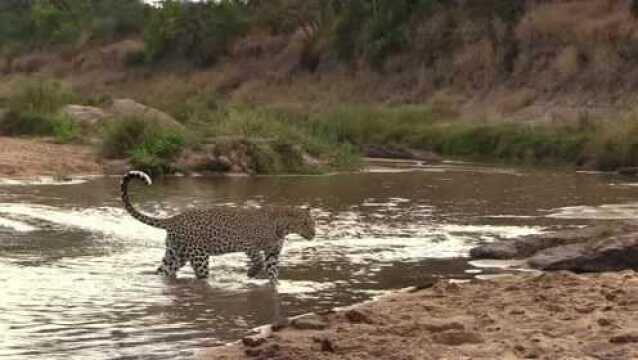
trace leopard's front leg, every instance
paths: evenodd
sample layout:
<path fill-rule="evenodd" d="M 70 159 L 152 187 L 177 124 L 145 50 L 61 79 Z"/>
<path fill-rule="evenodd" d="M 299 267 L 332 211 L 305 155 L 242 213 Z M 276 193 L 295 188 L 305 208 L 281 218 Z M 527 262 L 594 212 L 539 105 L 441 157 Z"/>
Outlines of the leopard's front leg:
<path fill-rule="evenodd" d="M 205 279 L 209 277 L 209 257 L 210 257 L 208 253 L 204 251 L 199 251 L 194 254 L 190 259 L 191 266 L 195 274 L 198 279 Z"/>
<path fill-rule="evenodd" d="M 279 263 L 279 256 L 282 249 L 282 245 L 281 241 L 279 244 L 273 245 L 269 247 L 264 251 L 265 255 L 265 266 L 268 277 L 271 285 L 274 287 L 279 283 L 279 271 L 278 267 Z"/>
<path fill-rule="evenodd" d="M 264 268 L 264 257 L 259 249 L 250 249 L 245 252 L 250 260 L 250 265 L 247 272 L 247 276 L 250 278 L 256 278 L 261 272 Z"/>

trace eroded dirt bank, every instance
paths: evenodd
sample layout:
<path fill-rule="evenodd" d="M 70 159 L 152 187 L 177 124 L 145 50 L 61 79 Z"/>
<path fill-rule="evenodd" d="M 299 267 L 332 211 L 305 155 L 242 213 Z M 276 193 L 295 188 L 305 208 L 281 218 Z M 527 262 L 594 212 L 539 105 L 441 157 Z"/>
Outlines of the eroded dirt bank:
<path fill-rule="evenodd" d="M 52 176 L 59 176 L 97 174 L 101 174 L 102 170 L 90 148 L 85 146 L 54 144 L 39 140 L 0 137 L 0 177 L 23 177 L 47 175 Z"/>
<path fill-rule="evenodd" d="M 487 281 L 477 281 L 459 285 L 441 281 L 430 288 L 408 293 L 397 294 L 349 311 L 319 315 L 304 321 L 301 327 L 314 329 L 301 330 L 292 326 L 278 332 L 257 347 L 240 344 L 212 349 L 201 355 L 202 359 L 241 359 L 250 358 L 273 359 L 512 359 L 529 358 L 552 359 L 638 359 L 638 273 L 631 271 L 626 272 L 583 275 L 561 272 L 537 276 L 519 275 Z"/>

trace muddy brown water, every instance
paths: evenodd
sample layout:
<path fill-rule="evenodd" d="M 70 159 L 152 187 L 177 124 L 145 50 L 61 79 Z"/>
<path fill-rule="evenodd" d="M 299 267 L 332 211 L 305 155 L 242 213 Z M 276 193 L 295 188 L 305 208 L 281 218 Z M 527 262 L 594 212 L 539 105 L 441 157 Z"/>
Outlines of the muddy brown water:
<path fill-rule="evenodd" d="M 638 188 L 628 179 L 607 175 L 545 170 L 509 169 L 463 164 L 448 165 L 402 170 L 377 169 L 366 173 L 319 176 L 294 176 L 246 178 L 166 178 L 149 187 L 138 184 L 131 186 L 132 198 L 147 212 L 162 217 L 187 208 L 225 204 L 229 206 L 256 206 L 270 204 L 309 206 L 318 223 L 317 238 L 311 242 L 290 236 L 282 259 L 280 295 L 285 313 L 293 315 L 353 304 L 389 290 L 420 284 L 436 277 L 461 279 L 503 271 L 489 267 L 487 262 L 467 262 L 468 250 L 478 243 L 544 231 L 548 229 L 635 217 L 638 212 Z M 245 258 L 240 253 L 213 258 L 209 280 L 196 281 L 190 268 L 182 269 L 177 280 L 168 281 L 152 274 L 163 254 L 163 232 L 138 223 L 121 209 L 118 192 L 119 178 L 90 178 L 58 183 L 50 179 L 0 180 L 0 357 L 20 359 L 134 359 L 193 358 L 199 350 L 241 337 L 246 330 L 271 321 L 273 298 L 265 280 L 248 280 L 245 275 Z"/>

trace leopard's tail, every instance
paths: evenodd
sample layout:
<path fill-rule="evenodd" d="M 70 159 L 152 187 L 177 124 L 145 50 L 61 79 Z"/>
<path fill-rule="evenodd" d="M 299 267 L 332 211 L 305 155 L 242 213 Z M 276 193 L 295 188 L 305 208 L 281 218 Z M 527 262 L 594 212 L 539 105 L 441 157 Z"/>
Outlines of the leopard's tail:
<path fill-rule="evenodd" d="M 137 178 L 143 180 L 149 187 L 152 183 L 151 179 L 145 172 L 139 171 L 128 171 L 122 179 L 121 184 L 121 196 L 124 206 L 128 213 L 138 220 L 145 224 L 155 227 L 165 229 L 167 225 L 166 219 L 156 218 L 145 215 L 134 208 L 130 201 L 128 193 L 128 184 L 132 178 Z"/>

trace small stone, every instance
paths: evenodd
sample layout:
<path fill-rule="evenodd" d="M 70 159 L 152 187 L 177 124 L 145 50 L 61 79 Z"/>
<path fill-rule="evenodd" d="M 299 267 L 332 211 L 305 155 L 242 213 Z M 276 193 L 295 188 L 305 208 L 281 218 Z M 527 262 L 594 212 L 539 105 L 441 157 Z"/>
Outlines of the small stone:
<path fill-rule="evenodd" d="M 249 349 L 245 349 L 245 354 L 250 357 L 255 357 L 259 356 L 262 352 L 262 349 L 258 348 L 247 348 Z"/>
<path fill-rule="evenodd" d="M 548 311 L 555 312 L 563 312 L 564 310 L 564 308 L 558 305 L 554 304 L 547 304 L 546 307 Z"/>
<path fill-rule="evenodd" d="M 584 314 L 588 314 L 593 312 L 596 308 L 595 306 L 591 305 L 586 305 L 588 306 L 575 307 L 575 310 L 579 313 Z"/>
<path fill-rule="evenodd" d="M 345 314 L 346 318 L 352 323 L 362 323 L 371 324 L 373 323 L 371 319 L 362 311 L 355 309 L 350 309 L 352 310 L 348 310 Z"/>
<path fill-rule="evenodd" d="M 638 343 L 638 332 L 634 332 L 630 333 L 626 333 L 612 337 L 609 341 L 612 343 L 617 344 Z"/>
<path fill-rule="evenodd" d="M 322 330 L 327 328 L 327 324 L 318 316 L 314 314 L 310 314 L 292 320 L 292 326 L 297 329 L 302 330 Z"/>
<path fill-rule="evenodd" d="M 522 309 L 518 309 L 518 308 L 516 309 L 512 309 L 510 312 L 511 315 L 521 315 L 525 314 L 525 311 Z"/>
<path fill-rule="evenodd" d="M 428 331 L 433 332 L 442 332 L 450 330 L 464 330 L 464 325 L 458 322 L 452 321 L 453 322 L 447 321 L 442 321 L 438 322 L 432 322 L 424 324 L 424 326 Z"/>
<path fill-rule="evenodd" d="M 435 334 L 433 338 L 434 342 L 446 345 L 453 346 L 457 346 L 465 344 L 476 344 L 484 342 L 483 338 L 478 334 L 476 333 L 464 331 L 451 330 L 443 333 Z"/>
<path fill-rule="evenodd" d="M 282 330 L 290 325 L 290 321 L 287 317 L 283 317 L 283 318 L 278 319 L 271 324 L 271 328 L 273 332 L 277 332 Z"/>
<path fill-rule="evenodd" d="M 242 339 L 242 342 L 245 346 L 250 347 L 257 347 L 266 342 L 265 338 L 261 336 L 254 335 L 252 336 L 247 336 Z"/>
<path fill-rule="evenodd" d="M 610 319 L 606 318 L 599 318 L 597 321 L 598 325 L 601 326 L 605 327 L 607 326 L 611 326 L 613 323 Z"/>
<path fill-rule="evenodd" d="M 321 347 L 321 351 L 324 352 L 328 352 L 333 353 L 335 352 L 335 348 L 334 344 L 332 340 L 328 338 L 324 338 L 320 340 Z"/>

